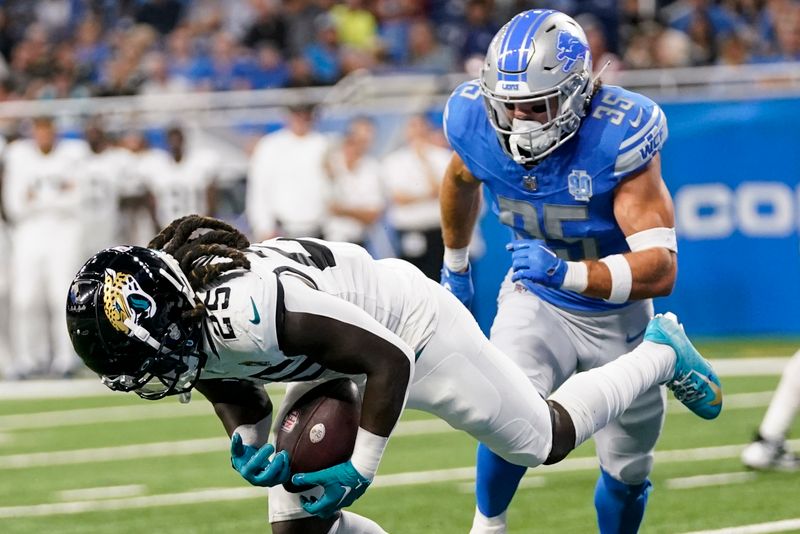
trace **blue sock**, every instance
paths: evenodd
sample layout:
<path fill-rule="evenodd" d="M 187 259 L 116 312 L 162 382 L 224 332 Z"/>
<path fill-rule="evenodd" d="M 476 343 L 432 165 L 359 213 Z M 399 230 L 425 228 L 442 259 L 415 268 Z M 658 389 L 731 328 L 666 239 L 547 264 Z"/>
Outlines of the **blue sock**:
<path fill-rule="evenodd" d="M 477 453 L 476 496 L 478 509 L 485 517 L 493 517 L 501 514 L 508 508 L 520 481 L 528 468 L 510 463 L 498 456 L 483 444 L 478 444 Z"/>
<path fill-rule="evenodd" d="M 643 518 L 645 508 L 652 485 L 649 480 L 637 485 L 627 485 L 611 477 L 608 473 L 601 469 L 601 474 L 597 482 L 594 499 L 600 534 L 636 534 Z"/>

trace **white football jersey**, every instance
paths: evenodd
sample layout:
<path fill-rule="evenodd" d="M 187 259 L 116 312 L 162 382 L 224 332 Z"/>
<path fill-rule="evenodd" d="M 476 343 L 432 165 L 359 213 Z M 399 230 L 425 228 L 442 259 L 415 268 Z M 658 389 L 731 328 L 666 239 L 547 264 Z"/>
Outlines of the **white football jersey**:
<path fill-rule="evenodd" d="M 143 156 L 138 170 L 156 200 L 156 217 L 160 226 L 164 227 L 177 218 L 192 214 L 208 215 L 207 189 L 214 181 L 217 171 L 217 161 L 212 154 L 196 151 L 188 151 L 180 162 L 176 162 L 170 154 L 162 150 L 153 150 Z"/>
<path fill-rule="evenodd" d="M 81 213 L 83 228 L 83 241 L 88 251 L 96 251 L 120 242 L 117 232 L 120 216 L 119 203 L 126 178 L 131 171 L 134 160 L 133 155 L 126 149 L 111 147 L 99 153 L 90 153 L 80 169 Z"/>
<path fill-rule="evenodd" d="M 18 224 L 27 220 L 43 216 L 53 218 L 77 218 L 80 208 L 80 199 L 78 170 L 89 153 L 88 144 L 80 140 L 59 140 L 48 154 L 43 153 L 31 139 L 22 139 L 9 144 L 4 155 L 5 172 L 3 184 L 3 201 L 6 212 L 14 223 Z"/>
<path fill-rule="evenodd" d="M 408 263 L 397 259 L 375 260 L 362 248 L 352 244 L 306 239 L 297 240 L 277 238 L 251 246 L 247 255 L 251 263 L 250 271 L 238 270 L 223 274 L 217 285 L 199 293 L 211 315 L 205 324 L 205 351 L 209 357 L 200 378 L 250 378 L 268 382 L 310 380 L 320 377 L 326 370 L 304 356 L 287 357 L 280 350 L 277 331 L 288 303 L 297 308 L 369 329 L 380 336 L 391 332 L 393 339 L 399 338 L 415 352 L 420 351 L 433 334 L 437 320 L 437 306 L 424 275 Z M 210 258 L 205 262 L 218 261 Z"/>

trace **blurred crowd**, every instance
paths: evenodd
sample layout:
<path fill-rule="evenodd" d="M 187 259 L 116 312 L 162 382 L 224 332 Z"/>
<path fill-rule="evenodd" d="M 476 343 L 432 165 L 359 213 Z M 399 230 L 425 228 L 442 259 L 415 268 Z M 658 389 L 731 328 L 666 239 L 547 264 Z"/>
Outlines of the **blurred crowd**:
<path fill-rule="evenodd" d="M 516 12 L 535 7 L 553 7 L 576 17 L 587 31 L 598 67 L 611 60 L 611 70 L 768 62 L 797 60 L 800 53 L 800 8 L 795 0 L 274 0 L 4 0 L 0 7 L 0 100 L 170 93 L 190 91 L 214 91 L 330 85 L 355 70 L 443 73 L 475 70 L 496 30 Z"/>
<path fill-rule="evenodd" d="M 396 256 L 412 262 L 437 281 L 443 253 L 438 204 L 439 185 L 451 155 L 441 132 L 424 115 L 412 116 L 398 126 L 394 141 L 380 153 L 375 147 L 376 127 L 372 118 L 360 115 L 350 120 L 340 134 L 318 132 L 314 107 L 303 105 L 286 109 L 285 127 L 258 139 L 240 176 L 224 177 L 223 153 L 197 142 L 200 133 L 177 123 L 164 130 L 161 146 L 152 145 L 141 131 L 108 132 L 100 117 L 87 119 L 79 136 L 65 135 L 52 117 L 41 116 L 20 124 L 18 139 L 0 138 L 2 169 L 0 185 L 0 378 L 15 380 L 46 376 L 70 376 L 81 370 L 64 330 L 64 306 L 69 283 L 82 263 L 102 248 L 124 244 L 145 246 L 157 232 L 175 218 L 194 213 L 225 218 L 240 227 L 255 242 L 274 237 L 319 237 L 362 244 L 379 257 Z M 235 190 L 243 191 L 237 209 L 225 208 L 221 199 Z"/>

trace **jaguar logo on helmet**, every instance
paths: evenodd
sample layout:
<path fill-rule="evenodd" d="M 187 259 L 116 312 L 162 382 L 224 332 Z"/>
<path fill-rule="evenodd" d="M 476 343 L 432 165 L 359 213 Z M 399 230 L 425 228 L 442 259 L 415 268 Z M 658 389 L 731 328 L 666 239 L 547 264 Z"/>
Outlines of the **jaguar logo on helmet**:
<path fill-rule="evenodd" d="M 105 315 L 115 329 L 126 334 L 130 332 L 130 324 L 137 324 L 141 317 L 149 318 L 154 317 L 156 310 L 156 305 L 154 299 L 143 291 L 133 276 L 127 273 L 117 272 L 107 267 L 104 272 L 103 303 Z"/>
<path fill-rule="evenodd" d="M 569 72 L 577 61 L 582 58 L 586 58 L 588 48 L 587 44 L 583 42 L 576 36 L 565 30 L 561 30 L 558 35 L 556 46 L 557 47 L 556 60 L 563 63 L 562 67 L 563 72 Z"/>

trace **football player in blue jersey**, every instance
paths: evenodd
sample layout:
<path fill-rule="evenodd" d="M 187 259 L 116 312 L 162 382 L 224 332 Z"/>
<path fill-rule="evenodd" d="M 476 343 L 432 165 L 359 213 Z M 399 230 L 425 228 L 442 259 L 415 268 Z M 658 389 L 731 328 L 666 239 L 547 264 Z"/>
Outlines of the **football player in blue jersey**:
<path fill-rule="evenodd" d="M 445 108 L 445 131 L 455 153 L 443 181 L 441 197 L 445 251 L 442 282 L 467 306 L 474 295 L 467 252 L 484 185 L 498 219 L 513 230 L 514 238 L 507 246 L 513 264 L 498 293 L 498 312 L 491 330 L 491 341 L 519 365 L 544 398 L 574 373 L 600 366 L 637 346 L 653 313 L 652 297 L 670 294 L 676 277 L 677 253 L 672 200 L 660 174 L 660 150 L 668 134 L 664 112 L 650 99 L 619 87 L 603 85 L 592 73 L 592 59 L 584 32 L 572 18 L 554 10 L 531 10 L 516 15 L 497 33 L 489 47 L 479 78 L 456 88 Z M 595 435 L 601 470 L 594 494 L 599 527 L 603 534 L 637 532 L 652 485 L 648 479 L 653 463 L 653 449 L 665 419 L 663 389 L 656 386 L 636 401 L 627 412 Z M 475 533 L 506 532 L 506 510 L 526 468 L 507 463 L 484 446 L 478 446 Z"/>

